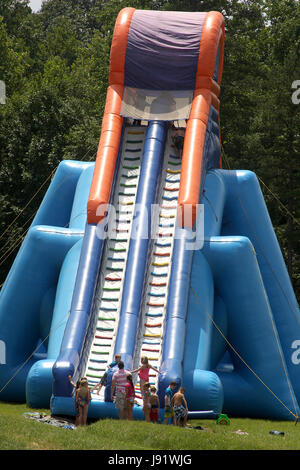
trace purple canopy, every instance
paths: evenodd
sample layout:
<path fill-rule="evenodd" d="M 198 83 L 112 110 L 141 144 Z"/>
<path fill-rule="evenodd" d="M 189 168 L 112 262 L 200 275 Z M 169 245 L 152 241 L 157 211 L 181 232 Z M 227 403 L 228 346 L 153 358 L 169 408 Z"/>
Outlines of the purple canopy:
<path fill-rule="evenodd" d="M 126 53 L 125 70 L 125 86 L 127 87 L 151 90 L 194 90 L 202 28 L 206 14 L 202 12 L 180 12 L 136 10 L 133 15 L 130 27 Z"/>

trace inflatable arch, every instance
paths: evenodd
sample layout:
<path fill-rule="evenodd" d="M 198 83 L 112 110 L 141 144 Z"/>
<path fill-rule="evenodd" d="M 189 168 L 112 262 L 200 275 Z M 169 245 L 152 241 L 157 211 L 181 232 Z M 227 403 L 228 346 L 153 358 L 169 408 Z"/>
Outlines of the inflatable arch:
<path fill-rule="evenodd" d="M 86 376 L 93 388 L 108 369 L 108 385 L 99 395 L 93 393 L 88 415 L 93 418 L 118 417 L 117 411 L 110 399 L 111 370 L 106 368 L 119 352 L 128 370 L 138 367 L 143 354 L 161 372 L 149 377 L 157 387 L 162 406 L 165 389 L 171 381 L 184 385 L 191 417 L 228 415 L 290 420 L 298 418 L 300 393 L 299 366 L 299 309 L 263 197 L 255 174 L 247 170 L 227 171 L 222 169 L 220 145 L 219 95 L 223 69 L 224 41 L 224 17 L 218 12 L 184 12 L 148 11 L 126 8 L 121 10 L 116 21 L 111 49 L 109 82 L 96 163 L 63 161 L 59 166 L 0 293 L 0 339 L 3 352 L 0 363 L 0 400 L 26 402 L 33 407 L 50 407 L 53 414 L 74 415 L 74 390 L 68 379 Z M 134 408 L 135 419 L 143 419 L 140 390 L 136 383 L 137 403 Z M 184 138 L 182 153 L 174 144 L 174 136 L 180 131 Z"/>

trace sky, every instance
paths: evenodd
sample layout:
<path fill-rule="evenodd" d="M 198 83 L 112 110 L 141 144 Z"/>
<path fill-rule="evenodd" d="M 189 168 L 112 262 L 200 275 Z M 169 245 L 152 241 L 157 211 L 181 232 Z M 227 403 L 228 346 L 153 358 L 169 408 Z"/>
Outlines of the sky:
<path fill-rule="evenodd" d="M 30 0 L 29 5 L 34 12 L 38 11 L 40 9 L 42 2 L 42 0 Z"/>

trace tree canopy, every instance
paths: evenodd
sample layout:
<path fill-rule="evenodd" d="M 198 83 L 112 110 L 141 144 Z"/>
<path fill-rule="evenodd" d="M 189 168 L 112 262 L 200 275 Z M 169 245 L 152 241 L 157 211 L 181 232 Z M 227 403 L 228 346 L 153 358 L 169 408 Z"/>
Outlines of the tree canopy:
<path fill-rule="evenodd" d="M 62 159 L 94 160 L 98 144 L 108 82 L 109 54 L 115 20 L 120 10 L 129 4 L 123 0 L 44 0 L 41 10 L 35 14 L 30 8 L 28 0 L 0 0 L 0 79 L 6 84 L 6 104 L 0 107 L 0 286 L 3 282 L 22 240 L 40 204 L 50 179 Z M 224 69 L 221 91 L 221 131 L 224 168 L 253 170 L 258 175 L 268 208 L 296 293 L 300 294 L 299 210 L 300 174 L 300 103 L 292 99 L 293 84 L 300 80 L 300 4 L 298 0 L 185 0 L 184 5 L 181 0 L 131 0 L 130 6 L 141 9 L 179 10 L 194 11 L 219 11 L 225 16 L 226 28 Z"/>

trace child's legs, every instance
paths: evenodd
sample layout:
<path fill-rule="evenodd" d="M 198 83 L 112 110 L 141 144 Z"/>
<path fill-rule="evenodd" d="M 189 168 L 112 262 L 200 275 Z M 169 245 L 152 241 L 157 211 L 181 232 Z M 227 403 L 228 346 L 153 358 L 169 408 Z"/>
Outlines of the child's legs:
<path fill-rule="evenodd" d="M 131 403 L 129 404 L 128 413 L 128 418 L 129 420 L 133 420 L 133 403 Z"/>
<path fill-rule="evenodd" d="M 144 391 L 143 389 L 144 385 L 146 382 L 142 379 L 140 379 L 140 390 L 142 395 Z"/>
<path fill-rule="evenodd" d="M 156 409 L 152 410 L 151 410 L 150 414 L 150 418 L 151 422 L 155 423 L 158 422 L 158 410 Z"/>
<path fill-rule="evenodd" d="M 75 401 L 75 425 L 78 426 L 79 424 L 79 406 L 77 401 Z"/>
<path fill-rule="evenodd" d="M 83 406 L 83 424 L 86 425 L 87 423 L 88 410 L 88 406 L 87 404 L 84 408 Z"/>
<path fill-rule="evenodd" d="M 79 417 L 78 422 L 79 426 L 84 424 L 83 421 L 83 407 L 81 406 L 79 406 Z"/>
<path fill-rule="evenodd" d="M 130 403 L 128 399 L 126 399 L 125 404 L 125 409 L 124 407 L 125 413 L 125 417 L 126 419 L 130 419 Z"/>
<path fill-rule="evenodd" d="M 148 422 L 150 422 L 150 407 L 148 405 L 144 405 L 143 409 L 145 417 L 145 420 Z"/>

